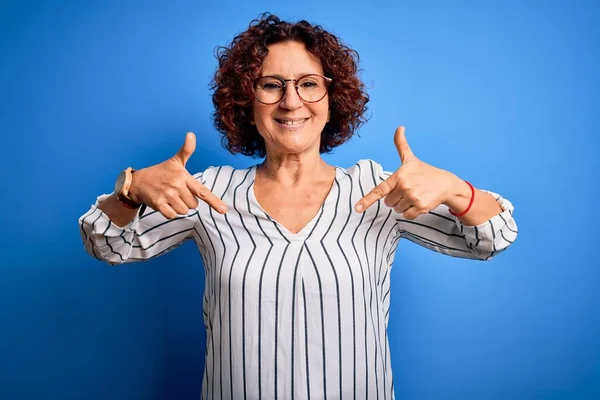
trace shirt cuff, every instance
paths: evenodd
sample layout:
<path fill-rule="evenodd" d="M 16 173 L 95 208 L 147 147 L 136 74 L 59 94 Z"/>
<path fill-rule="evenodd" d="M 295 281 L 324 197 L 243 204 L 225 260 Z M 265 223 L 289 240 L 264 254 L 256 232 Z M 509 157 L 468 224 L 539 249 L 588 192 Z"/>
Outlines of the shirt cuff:
<path fill-rule="evenodd" d="M 109 194 L 105 194 L 98 196 L 94 205 L 93 206 L 100 214 L 94 225 L 94 233 L 99 233 L 104 236 L 111 237 L 118 237 L 125 233 L 135 232 L 139 225 L 139 212 L 141 208 L 137 210 L 133 220 L 123 227 L 120 227 L 113 223 L 109 218 L 99 207 L 102 202 L 113 194 L 114 192 Z"/>

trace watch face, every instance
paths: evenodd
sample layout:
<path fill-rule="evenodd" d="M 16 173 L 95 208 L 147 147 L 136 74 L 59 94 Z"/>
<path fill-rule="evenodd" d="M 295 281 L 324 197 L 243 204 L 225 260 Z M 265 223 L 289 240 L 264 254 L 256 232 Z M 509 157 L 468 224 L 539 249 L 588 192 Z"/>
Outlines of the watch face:
<path fill-rule="evenodd" d="M 121 191 L 124 183 L 125 181 L 125 175 L 126 177 L 125 171 L 122 171 L 117 178 L 115 185 L 115 189 L 114 190 L 116 194 L 120 194 Z"/>

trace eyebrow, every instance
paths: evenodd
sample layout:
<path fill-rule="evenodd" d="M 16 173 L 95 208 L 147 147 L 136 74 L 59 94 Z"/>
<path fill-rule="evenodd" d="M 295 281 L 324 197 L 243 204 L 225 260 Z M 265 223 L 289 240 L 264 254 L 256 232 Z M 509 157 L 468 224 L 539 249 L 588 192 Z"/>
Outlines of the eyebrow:
<path fill-rule="evenodd" d="M 300 73 L 295 75 L 294 79 L 308 75 L 322 75 L 321 73 L 315 72 L 307 72 L 303 73 Z M 288 79 L 288 78 L 278 74 L 262 74 L 261 77 L 275 77 L 279 78 L 283 80 Z"/>

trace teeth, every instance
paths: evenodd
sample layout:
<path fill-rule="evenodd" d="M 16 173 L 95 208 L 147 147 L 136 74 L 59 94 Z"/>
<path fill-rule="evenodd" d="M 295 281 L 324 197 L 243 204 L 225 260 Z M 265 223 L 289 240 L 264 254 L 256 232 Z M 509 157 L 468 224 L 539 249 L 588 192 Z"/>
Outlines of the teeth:
<path fill-rule="evenodd" d="M 287 125 L 298 125 L 306 121 L 306 117 L 305 119 L 292 121 L 280 120 L 281 123 Z"/>

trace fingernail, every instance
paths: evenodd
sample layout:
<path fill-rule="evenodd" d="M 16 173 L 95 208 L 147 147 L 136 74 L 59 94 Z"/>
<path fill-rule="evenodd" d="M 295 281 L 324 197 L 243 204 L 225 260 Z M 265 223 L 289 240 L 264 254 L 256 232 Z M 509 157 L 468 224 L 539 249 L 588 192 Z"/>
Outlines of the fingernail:
<path fill-rule="evenodd" d="M 228 208 L 224 205 L 223 205 L 219 207 L 219 211 L 224 214 L 225 212 L 226 214 L 227 209 Z"/>
<path fill-rule="evenodd" d="M 357 212 L 361 212 L 363 210 L 364 206 L 362 204 L 358 204 L 355 208 Z"/>

